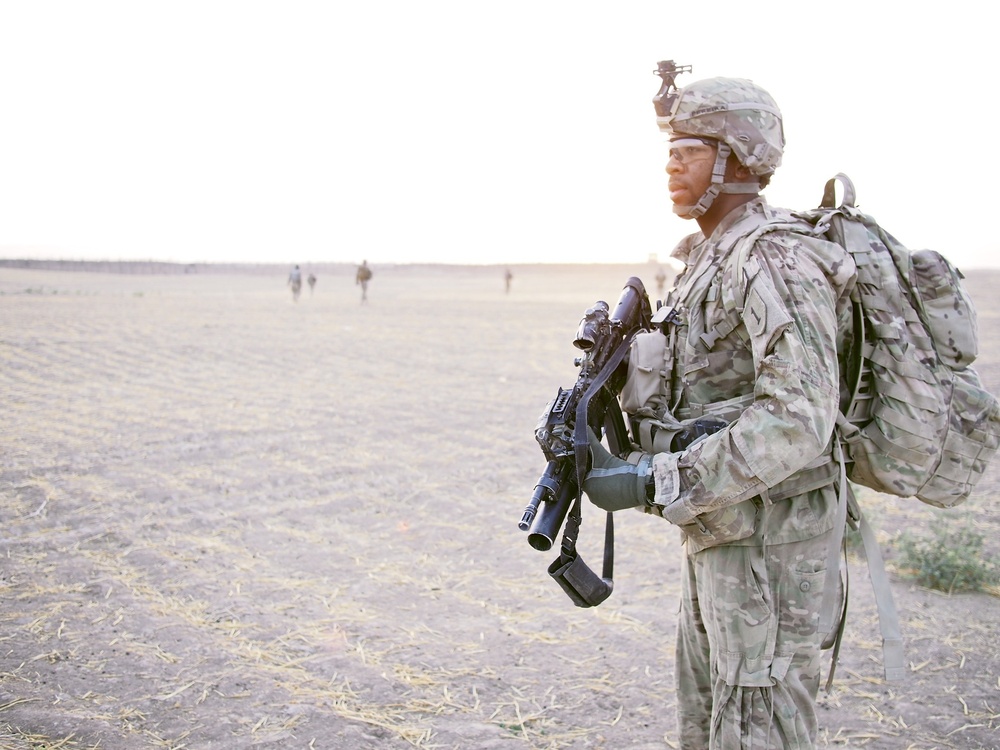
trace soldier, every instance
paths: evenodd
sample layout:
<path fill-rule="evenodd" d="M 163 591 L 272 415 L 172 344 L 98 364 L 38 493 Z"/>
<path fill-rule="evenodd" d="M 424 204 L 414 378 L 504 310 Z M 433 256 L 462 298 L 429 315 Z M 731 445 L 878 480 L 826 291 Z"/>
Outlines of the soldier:
<path fill-rule="evenodd" d="M 837 353 L 850 329 L 845 318 L 857 270 L 850 255 L 839 246 L 787 228 L 750 236 L 765 223 L 793 221 L 790 212 L 770 206 L 760 194 L 781 162 L 784 140 L 780 109 L 766 91 L 749 80 L 715 77 L 677 89 L 665 84 L 655 100 L 658 125 L 669 136 L 668 187 L 674 214 L 697 223 L 699 230 L 681 240 L 672 255 L 686 266 L 654 320 L 662 322 L 661 345 L 651 356 L 658 381 L 641 396 L 627 384 L 622 400 L 647 460 L 636 465 L 612 456 L 592 434 L 593 468 L 583 484 L 590 501 L 609 511 L 635 506 L 679 526 L 685 546 L 676 654 L 679 743 L 684 749 L 814 748 L 817 734 L 816 698 L 819 686 L 821 649 L 828 634 L 819 625 L 825 586 L 837 592 L 838 576 L 826 577 L 831 547 L 836 547 L 839 474 L 834 428 L 839 411 L 840 371 Z M 834 612 L 839 591 L 827 604 Z"/>
<path fill-rule="evenodd" d="M 660 267 L 655 277 L 658 293 L 658 297 L 662 299 L 665 284 L 666 280 L 666 275 L 662 267 Z"/>
<path fill-rule="evenodd" d="M 292 292 L 294 302 L 298 301 L 301 289 L 302 283 L 301 273 L 298 265 L 295 265 L 290 274 L 287 283 L 290 287 Z"/>
<path fill-rule="evenodd" d="M 307 280 L 310 290 L 311 296 L 314 291 L 315 286 L 317 279 L 314 273 L 310 272 L 309 276 L 308 276 Z"/>
<path fill-rule="evenodd" d="M 513 274 L 511 270 L 507 268 L 504 275 L 505 287 L 505 293 L 509 294 L 511 283 L 513 278 Z"/>
<path fill-rule="evenodd" d="M 362 293 L 361 302 L 363 303 L 367 302 L 367 292 L 368 284 L 373 274 L 371 270 L 367 264 L 367 260 L 363 260 L 362 264 L 357 268 L 356 277 L 356 285 L 361 285 Z"/>

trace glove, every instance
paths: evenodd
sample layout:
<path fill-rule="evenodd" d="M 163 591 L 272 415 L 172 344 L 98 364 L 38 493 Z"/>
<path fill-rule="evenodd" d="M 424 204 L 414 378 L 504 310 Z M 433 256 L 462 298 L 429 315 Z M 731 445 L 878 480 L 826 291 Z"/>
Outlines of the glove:
<path fill-rule="evenodd" d="M 653 456 L 644 453 L 638 465 L 634 465 L 611 454 L 592 430 L 588 428 L 591 459 L 591 469 L 584 478 L 583 490 L 594 504 L 607 511 L 614 511 L 648 504 L 647 482 L 652 480 L 650 461 Z"/>

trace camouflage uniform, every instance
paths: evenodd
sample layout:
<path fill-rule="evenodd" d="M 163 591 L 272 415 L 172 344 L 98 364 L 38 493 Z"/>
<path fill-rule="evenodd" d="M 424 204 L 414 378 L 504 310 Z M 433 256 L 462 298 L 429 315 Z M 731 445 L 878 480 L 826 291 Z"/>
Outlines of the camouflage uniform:
<path fill-rule="evenodd" d="M 294 301 L 298 300 L 300 294 L 302 281 L 299 267 L 295 266 L 291 272 L 287 282 L 292 291 Z"/>
<path fill-rule="evenodd" d="M 830 540 L 835 538 L 838 466 L 832 459 L 832 436 L 839 405 L 841 374 L 837 353 L 849 313 L 849 295 L 855 279 L 855 263 L 841 247 L 819 239 L 778 229 L 754 241 L 739 274 L 734 264 L 741 246 L 737 241 L 765 222 L 793 220 L 788 212 L 770 207 L 760 196 L 728 214 L 707 240 L 700 232 L 684 238 L 672 254 L 687 265 L 664 304 L 675 311 L 666 326 L 661 392 L 640 411 L 653 421 L 689 420 L 708 413 L 723 417 L 730 425 L 680 452 L 657 451 L 653 460 L 656 494 L 653 505 L 643 508 L 680 526 L 687 548 L 676 654 L 681 748 L 813 748 L 816 735 L 815 697 L 818 689 L 821 634 L 818 624 Z"/>
<path fill-rule="evenodd" d="M 366 261 L 366 260 L 357 268 L 356 275 L 356 284 L 361 286 L 362 292 L 361 302 L 367 302 L 367 290 L 369 282 L 373 274 Z"/>

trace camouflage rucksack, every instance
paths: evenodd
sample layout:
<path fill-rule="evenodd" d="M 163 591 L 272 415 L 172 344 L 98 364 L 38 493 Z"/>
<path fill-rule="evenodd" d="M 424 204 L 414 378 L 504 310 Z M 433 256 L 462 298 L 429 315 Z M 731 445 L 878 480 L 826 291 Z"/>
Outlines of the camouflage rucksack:
<path fill-rule="evenodd" d="M 849 250 L 858 268 L 856 289 L 852 295 L 854 322 L 851 351 L 842 354 L 846 359 L 849 398 L 842 404 L 838 425 L 847 461 L 847 476 L 855 482 L 881 492 L 917 499 L 938 507 L 951 507 L 966 500 L 1000 445 L 1000 401 L 983 388 L 978 374 L 970 366 L 978 353 L 976 313 L 962 282 L 963 275 L 938 252 L 927 250 L 911 252 L 854 205 L 854 185 L 840 173 L 828 182 L 820 208 L 791 214 L 798 222 L 764 223 L 738 243 L 734 274 L 746 273 L 747 255 L 757 237 L 776 229 L 807 230 Z M 843 188 L 843 202 L 835 207 L 835 188 L 839 181 Z"/>

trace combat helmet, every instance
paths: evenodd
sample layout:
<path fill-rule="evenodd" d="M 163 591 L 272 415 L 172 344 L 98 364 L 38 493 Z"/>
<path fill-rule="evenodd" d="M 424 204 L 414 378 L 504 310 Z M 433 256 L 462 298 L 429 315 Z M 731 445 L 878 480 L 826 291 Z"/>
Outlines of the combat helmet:
<path fill-rule="evenodd" d="M 658 128 L 672 139 L 683 137 L 707 138 L 717 142 L 719 147 L 713 171 L 712 185 L 695 206 L 686 210 L 684 215 L 694 218 L 704 213 L 719 193 L 756 193 L 760 187 L 750 184 L 724 182 L 726 160 L 731 152 L 753 175 L 767 179 L 780 164 L 785 141 L 780 110 L 768 92 L 750 80 L 720 77 L 701 80 L 677 90 L 672 79 L 680 72 L 688 72 L 691 66 L 677 68 L 672 61 L 660 62 L 657 74 L 665 81 L 654 100 Z"/>

